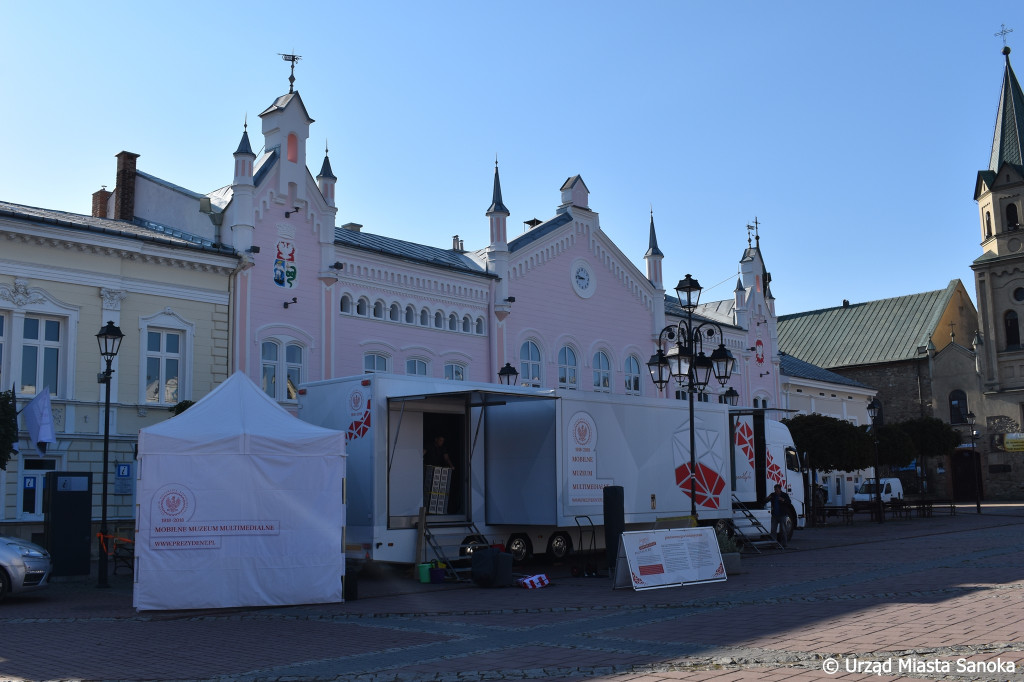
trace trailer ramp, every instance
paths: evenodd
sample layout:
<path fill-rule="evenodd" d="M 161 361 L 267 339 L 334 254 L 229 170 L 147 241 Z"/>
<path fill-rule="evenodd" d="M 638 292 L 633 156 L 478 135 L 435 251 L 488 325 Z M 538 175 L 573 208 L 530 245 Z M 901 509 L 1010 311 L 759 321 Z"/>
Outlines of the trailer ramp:
<path fill-rule="evenodd" d="M 783 545 L 771 536 L 770 530 L 766 528 L 761 521 L 746 504 L 740 501 L 734 493 L 732 497 L 734 514 L 732 519 L 735 532 L 742 540 L 744 547 L 750 547 L 757 553 L 761 553 L 760 548 L 772 548 L 785 549 Z"/>

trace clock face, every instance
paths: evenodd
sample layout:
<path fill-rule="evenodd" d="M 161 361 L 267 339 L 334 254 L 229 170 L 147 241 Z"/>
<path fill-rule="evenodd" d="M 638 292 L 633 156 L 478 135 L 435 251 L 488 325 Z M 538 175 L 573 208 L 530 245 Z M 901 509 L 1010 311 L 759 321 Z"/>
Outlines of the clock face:
<path fill-rule="evenodd" d="M 573 289 L 581 298 L 588 298 L 593 295 L 596 284 L 595 278 L 591 266 L 586 261 L 580 260 L 575 260 L 570 270 L 570 278 Z"/>

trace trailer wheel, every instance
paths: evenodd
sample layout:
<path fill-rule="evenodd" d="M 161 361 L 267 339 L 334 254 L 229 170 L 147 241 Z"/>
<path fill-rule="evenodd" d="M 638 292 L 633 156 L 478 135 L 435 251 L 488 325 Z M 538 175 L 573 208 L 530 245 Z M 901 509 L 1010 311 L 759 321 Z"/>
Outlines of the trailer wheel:
<path fill-rule="evenodd" d="M 558 532 L 551 537 L 548 543 L 547 554 L 554 561 L 558 561 L 563 559 L 571 553 L 572 549 L 572 543 L 570 537 L 565 532 Z"/>
<path fill-rule="evenodd" d="M 507 552 L 512 555 L 514 563 L 519 564 L 531 556 L 533 552 L 532 544 L 529 538 L 524 534 L 515 534 L 510 536 L 505 546 Z"/>
<path fill-rule="evenodd" d="M 480 536 L 467 536 L 462 542 L 459 550 L 460 556 L 466 558 L 470 557 L 476 549 L 480 549 L 488 546 L 486 540 Z"/>

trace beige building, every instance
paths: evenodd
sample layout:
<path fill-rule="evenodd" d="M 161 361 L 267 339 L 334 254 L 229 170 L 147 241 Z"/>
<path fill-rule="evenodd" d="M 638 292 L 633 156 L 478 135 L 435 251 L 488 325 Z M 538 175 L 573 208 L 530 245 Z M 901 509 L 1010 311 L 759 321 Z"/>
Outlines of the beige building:
<path fill-rule="evenodd" d="M 20 451 L 0 474 L 0 534 L 40 540 L 43 528 L 43 492 L 46 472 L 92 472 L 93 520 L 100 519 L 105 386 L 97 382 L 97 374 L 105 369 L 96 339 L 97 332 L 110 320 L 121 329 L 125 337 L 113 365 L 110 424 L 108 517 L 111 529 L 135 516 L 135 445 L 139 429 L 170 417 L 169 409 L 183 399 L 197 400 L 228 375 L 228 303 L 230 280 L 239 262 L 233 251 L 156 224 L 84 216 L 0 202 L 0 386 L 14 387 L 19 410 L 44 389 L 50 393 L 56 441 L 47 445 L 42 455 L 28 439 L 22 419 Z M 124 199 L 103 191 L 102 201 Z"/>

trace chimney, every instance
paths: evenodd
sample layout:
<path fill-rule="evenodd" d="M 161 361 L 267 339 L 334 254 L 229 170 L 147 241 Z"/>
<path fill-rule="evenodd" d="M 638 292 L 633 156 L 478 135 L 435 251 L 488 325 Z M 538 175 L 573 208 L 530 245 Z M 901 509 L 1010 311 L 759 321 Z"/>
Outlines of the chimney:
<path fill-rule="evenodd" d="M 107 218 L 107 206 L 109 198 L 113 193 L 107 190 L 105 184 L 101 189 L 93 193 L 92 198 L 92 217 L 103 218 Z"/>
<path fill-rule="evenodd" d="M 352 222 L 346 223 L 341 226 L 343 229 L 355 232 L 361 232 L 363 225 Z"/>
<path fill-rule="evenodd" d="M 843 299 L 842 304 L 843 307 L 845 308 L 850 306 L 850 301 L 847 299 Z"/>
<path fill-rule="evenodd" d="M 135 202 L 136 160 L 140 155 L 125 151 L 123 151 L 116 155 L 117 163 L 115 197 L 113 219 L 130 221 L 134 218 Z"/>

